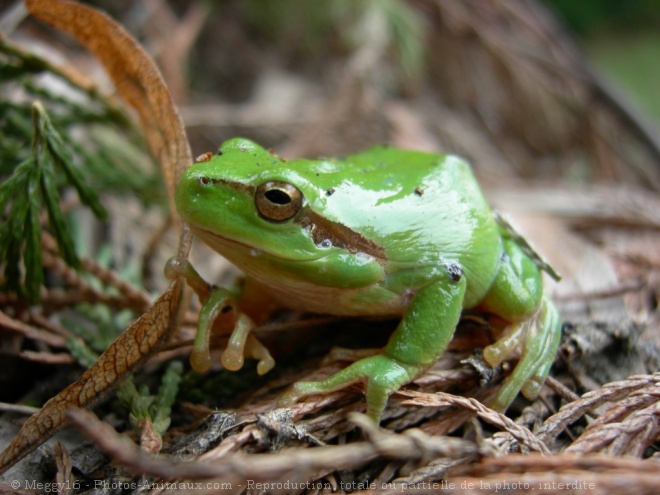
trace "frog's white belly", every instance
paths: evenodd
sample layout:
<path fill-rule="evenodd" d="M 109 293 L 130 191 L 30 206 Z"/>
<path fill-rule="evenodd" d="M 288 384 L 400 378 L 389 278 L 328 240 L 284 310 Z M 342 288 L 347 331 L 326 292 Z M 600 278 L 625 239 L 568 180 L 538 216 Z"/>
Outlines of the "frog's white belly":
<path fill-rule="evenodd" d="M 260 273 L 251 273 L 247 268 L 246 274 L 264 286 L 276 301 L 284 307 L 299 311 L 323 314 L 328 314 L 346 316 L 373 316 L 402 315 L 409 299 L 388 290 L 377 284 L 365 287 L 355 288 L 346 288 L 328 287 L 283 277 L 272 277 L 262 278 Z"/>

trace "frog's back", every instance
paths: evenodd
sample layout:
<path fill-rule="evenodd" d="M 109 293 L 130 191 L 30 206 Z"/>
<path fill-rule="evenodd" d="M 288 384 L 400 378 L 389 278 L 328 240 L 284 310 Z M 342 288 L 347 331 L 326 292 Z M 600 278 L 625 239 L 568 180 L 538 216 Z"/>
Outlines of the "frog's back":
<path fill-rule="evenodd" d="M 485 294 L 494 276 L 501 251 L 501 240 L 491 211 L 468 164 L 463 160 L 455 156 L 379 147 L 360 154 L 349 156 L 339 163 L 351 170 L 340 173 L 343 179 L 327 185 L 331 193 L 324 198 L 324 210 L 327 216 L 338 221 L 384 248 L 390 272 L 440 262 L 458 262 L 468 279 L 467 305 L 475 303 Z"/>

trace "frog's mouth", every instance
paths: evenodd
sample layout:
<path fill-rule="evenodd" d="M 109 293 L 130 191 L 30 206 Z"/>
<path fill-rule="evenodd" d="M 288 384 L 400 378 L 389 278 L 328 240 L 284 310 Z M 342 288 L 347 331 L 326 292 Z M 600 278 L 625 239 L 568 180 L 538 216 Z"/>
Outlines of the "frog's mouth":
<path fill-rule="evenodd" d="M 317 214 L 307 206 L 301 210 L 295 221 L 302 229 L 306 230 L 311 240 L 321 252 L 317 251 L 305 257 L 288 257 L 279 255 L 269 251 L 265 251 L 237 240 L 229 238 L 203 228 L 190 226 L 192 231 L 206 243 L 221 253 L 228 250 L 232 250 L 244 256 L 253 253 L 263 253 L 273 258 L 295 262 L 316 261 L 324 258 L 330 254 L 321 251 L 332 247 L 338 248 L 357 255 L 364 255 L 375 260 L 383 265 L 386 263 L 387 257 L 383 247 L 345 225 Z"/>
<path fill-rule="evenodd" d="M 224 256 L 224 255 L 232 261 L 249 259 L 253 259 L 260 255 L 264 255 L 268 257 L 282 260 L 290 262 L 305 262 L 316 261 L 329 255 L 322 253 L 320 255 L 303 258 L 297 257 L 288 257 L 279 255 L 267 250 L 261 249 L 245 243 L 199 227 L 190 226 L 191 230 L 195 236 L 199 237 L 203 242 Z"/>

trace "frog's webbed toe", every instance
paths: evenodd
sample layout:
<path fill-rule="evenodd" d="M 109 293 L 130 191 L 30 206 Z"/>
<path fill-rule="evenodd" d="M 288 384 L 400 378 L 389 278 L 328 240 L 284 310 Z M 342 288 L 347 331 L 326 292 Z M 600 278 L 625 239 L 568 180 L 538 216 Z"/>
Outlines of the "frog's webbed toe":
<path fill-rule="evenodd" d="M 520 391 L 528 398 L 532 399 L 537 396 L 548 374 L 559 345 L 561 334 L 561 322 L 557 309 L 547 296 L 544 296 L 537 312 L 534 316 L 526 320 L 512 324 L 507 334 L 498 341 L 484 349 L 484 358 L 492 366 L 498 365 L 512 353 L 518 346 L 522 347 L 522 353 L 519 361 L 512 373 L 504 382 L 494 402 L 491 406 L 498 411 L 505 411 Z"/>

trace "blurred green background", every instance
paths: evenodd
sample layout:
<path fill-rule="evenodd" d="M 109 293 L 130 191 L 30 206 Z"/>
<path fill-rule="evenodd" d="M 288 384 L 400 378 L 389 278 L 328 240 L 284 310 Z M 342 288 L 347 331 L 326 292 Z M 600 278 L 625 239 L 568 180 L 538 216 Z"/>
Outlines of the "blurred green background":
<path fill-rule="evenodd" d="M 558 15 L 580 44 L 588 57 L 599 71 L 625 91 L 635 106 L 655 121 L 657 127 L 660 128 L 660 50 L 660 0 L 544 0 L 545 4 Z"/>

